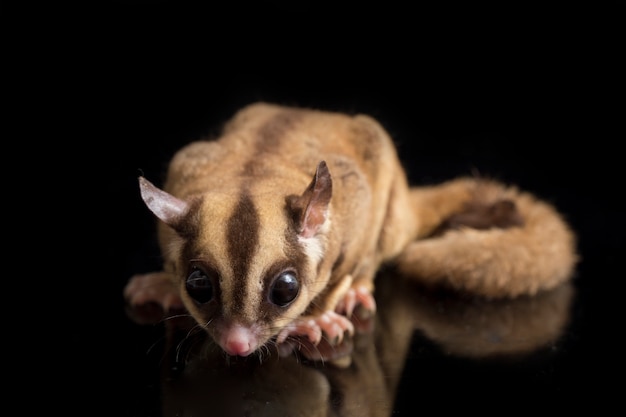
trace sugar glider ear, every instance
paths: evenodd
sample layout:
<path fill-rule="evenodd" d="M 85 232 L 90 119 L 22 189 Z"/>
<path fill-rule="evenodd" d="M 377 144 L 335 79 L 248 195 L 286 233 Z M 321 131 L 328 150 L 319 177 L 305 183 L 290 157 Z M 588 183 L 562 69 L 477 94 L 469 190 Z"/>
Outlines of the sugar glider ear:
<path fill-rule="evenodd" d="M 325 161 L 322 161 L 318 164 L 316 172 L 310 184 L 300 197 L 298 196 L 291 199 L 290 204 L 295 216 L 298 229 L 299 236 L 309 238 L 317 234 L 326 221 L 328 216 L 328 211 L 332 193 L 332 181 L 331 176 Z"/>
<path fill-rule="evenodd" d="M 158 188 L 142 176 L 139 176 L 139 182 L 141 195 L 143 200 L 149 209 L 162 221 L 170 226 L 175 228 L 178 222 L 187 211 L 189 207 L 188 203 Z"/>

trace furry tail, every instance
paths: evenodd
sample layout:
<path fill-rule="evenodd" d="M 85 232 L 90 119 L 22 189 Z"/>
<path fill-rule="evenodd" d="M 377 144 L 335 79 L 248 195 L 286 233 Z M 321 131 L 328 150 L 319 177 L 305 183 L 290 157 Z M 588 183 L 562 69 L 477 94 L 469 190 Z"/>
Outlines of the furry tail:
<path fill-rule="evenodd" d="M 412 200 L 419 220 L 427 209 L 429 234 L 409 244 L 397 259 L 398 272 L 410 278 L 430 286 L 442 286 L 491 298 L 514 297 L 521 295 L 533 295 L 540 291 L 555 287 L 571 277 L 578 259 L 575 234 L 554 207 L 530 194 L 491 180 L 468 178 L 461 178 L 426 190 L 416 186 L 412 191 Z M 506 207 L 510 220 L 499 224 L 499 205 Z M 432 202 L 456 202 L 439 211 Z M 437 218 L 436 228 L 432 218 Z"/>

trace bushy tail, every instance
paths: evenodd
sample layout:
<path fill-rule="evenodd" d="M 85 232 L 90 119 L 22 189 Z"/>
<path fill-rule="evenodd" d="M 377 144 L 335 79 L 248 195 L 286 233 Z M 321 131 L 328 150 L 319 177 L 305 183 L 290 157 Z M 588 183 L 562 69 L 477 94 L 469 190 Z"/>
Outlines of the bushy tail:
<path fill-rule="evenodd" d="M 422 225 L 420 238 L 408 245 L 397 259 L 397 267 L 400 273 L 424 284 L 443 286 L 492 298 L 513 297 L 526 294 L 533 295 L 539 291 L 552 288 L 571 278 L 578 259 L 575 234 L 554 207 L 530 194 L 492 180 L 473 178 L 460 178 L 437 186 L 412 188 L 411 196 L 418 220 Z"/>

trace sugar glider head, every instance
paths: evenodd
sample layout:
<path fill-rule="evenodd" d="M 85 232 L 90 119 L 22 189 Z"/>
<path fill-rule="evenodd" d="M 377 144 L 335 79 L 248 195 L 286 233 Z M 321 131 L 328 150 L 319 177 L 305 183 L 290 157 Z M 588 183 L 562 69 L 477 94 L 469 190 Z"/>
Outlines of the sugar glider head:
<path fill-rule="evenodd" d="M 185 306 L 200 326 L 204 327 L 227 354 L 247 356 L 266 344 L 286 326 L 305 312 L 313 300 L 324 288 L 328 281 L 329 276 L 318 276 L 318 269 L 326 251 L 332 191 L 332 180 L 326 163 L 321 161 L 309 185 L 299 194 L 285 194 L 285 190 L 265 184 L 251 184 L 242 191 L 230 193 L 207 191 L 190 200 L 184 200 L 156 187 L 143 177 L 139 178 L 141 194 L 146 205 L 158 218 L 176 232 L 166 251 L 166 258 L 174 260 L 175 283 Z"/>

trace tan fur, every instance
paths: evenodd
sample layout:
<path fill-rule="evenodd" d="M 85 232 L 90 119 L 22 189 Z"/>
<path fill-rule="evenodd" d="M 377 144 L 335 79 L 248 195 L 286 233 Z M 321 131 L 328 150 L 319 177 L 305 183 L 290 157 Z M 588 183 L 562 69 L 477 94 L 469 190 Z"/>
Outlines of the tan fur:
<path fill-rule="evenodd" d="M 323 328 L 322 313 L 335 311 L 353 287 L 373 291 L 374 276 L 383 263 L 391 263 L 417 281 L 435 285 L 441 284 L 489 297 L 510 297 L 551 288 L 570 277 L 576 260 L 574 235 L 553 207 L 529 194 L 493 181 L 462 177 L 440 185 L 410 188 L 390 137 L 379 123 L 364 114 L 355 116 L 257 103 L 240 110 L 227 125 L 218 140 L 193 142 L 179 151 L 172 159 L 163 191 L 142 184 L 142 192 L 148 206 L 160 216 L 159 235 L 166 270 L 188 311 L 216 337 L 226 338 L 241 326 L 251 330 L 261 345 L 288 325 L 312 337 L 300 316 L 315 318 Z M 525 222 L 522 226 L 478 230 L 463 226 L 431 236 L 449 217 L 475 204 L 486 206 L 508 198 Z M 219 313 L 210 318 L 185 291 L 190 259 L 195 257 L 219 271 Z M 276 262 L 296 266 L 301 288 L 296 300 L 271 319 L 271 324 L 259 325 L 260 315 L 267 321 L 275 307 L 267 303 L 267 278 Z M 228 222 L 241 206 L 243 195 L 256 212 L 247 221 L 259 230 L 239 230 L 241 240 L 253 235 L 256 243 L 237 259 L 232 259 L 234 237 L 228 234 L 238 226 Z M 320 162 L 325 160 L 333 184 L 330 205 L 326 208 L 324 195 L 310 188 L 325 189 L 327 177 Z M 294 229 L 293 218 L 298 213 L 304 228 L 299 232 Z M 191 242 L 185 234 L 189 227 L 198 231 Z M 300 253 L 305 257 L 298 264 L 292 257 Z M 331 319 L 344 326 L 341 320 L 331 315 Z M 244 268 L 247 276 L 237 276 Z M 298 242 L 295 253 L 291 242 Z"/>
<path fill-rule="evenodd" d="M 524 294 L 534 295 L 541 290 L 553 288 L 571 277 L 577 258 L 575 251 L 575 236 L 554 207 L 526 192 L 521 192 L 515 187 L 507 187 L 495 181 L 483 179 L 461 178 L 424 190 L 414 187 L 412 194 L 414 205 L 427 227 L 423 228 L 424 234 L 428 234 L 442 218 L 461 207 L 461 203 L 470 201 L 493 202 L 503 199 L 514 201 L 524 221 L 524 226 L 504 229 L 477 230 L 473 229 L 450 230 L 440 237 L 418 240 L 409 244 L 396 262 L 400 271 L 415 277 L 424 283 L 450 286 L 458 290 L 474 293 L 493 298 L 502 297 L 513 297 Z M 439 203 L 432 204 L 439 198 Z"/>

